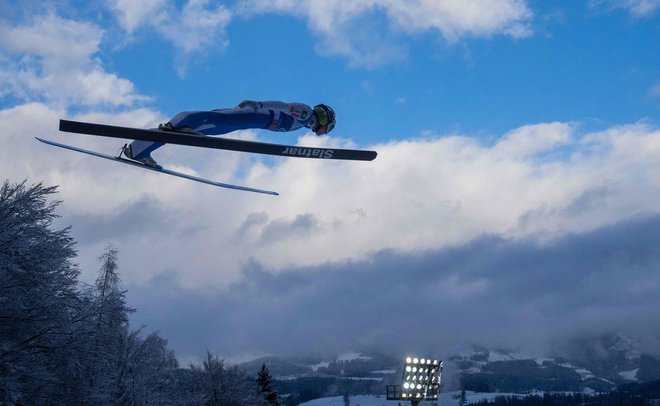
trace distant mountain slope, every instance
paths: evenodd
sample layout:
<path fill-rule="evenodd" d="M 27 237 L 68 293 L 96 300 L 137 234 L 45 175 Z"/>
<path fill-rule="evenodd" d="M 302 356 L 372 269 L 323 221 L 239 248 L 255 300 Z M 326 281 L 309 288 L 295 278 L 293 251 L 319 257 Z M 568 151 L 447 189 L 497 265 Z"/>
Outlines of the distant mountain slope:
<path fill-rule="evenodd" d="M 587 391 L 607 392 L 622 384 L 634 382 L 647 382 L 660 379 L 660 358 L 642 353 L 632 339 L 619 335 L 607 335 L 596 339 L 575 341 L 569 357 L 543 358 L 531 358 L 520 354 L 482 349 L 449 358 L 460 373 L 463 388 L 478 391 L 525 391 L 534 389 L 548 391 Z"/>
<path fill-rule="evenodd" d="M 628 383 L 640 383 L 660 380 L 660 357 L 642 352 L 635 341 L 620 335 L 611 335 L 573 342 L 565 357 L 533 357 L 519 353 L 486 349 L 473 349 L 445 359 L 445 370 L 442 391 L 446 392 L 464 389 L 470 391 L 486 393 L 508 392 L 515 393 L 530 393 L 534 391 L 602 393 L 614 390 L 617 386 Z M 262 358 L 239 365 L 250 375 L 254 377 L 264 362 L 268 367 L 279 393 L 288 399 L 287 404 L 295 404 L 317 398 L 359 394 L 384 395 L 387 385 L 396 385 L 401 383 L 403 360 L 382 354 L 353 352 L 327 358 L 317 356 L 295 357 L 270 357 Z"/>

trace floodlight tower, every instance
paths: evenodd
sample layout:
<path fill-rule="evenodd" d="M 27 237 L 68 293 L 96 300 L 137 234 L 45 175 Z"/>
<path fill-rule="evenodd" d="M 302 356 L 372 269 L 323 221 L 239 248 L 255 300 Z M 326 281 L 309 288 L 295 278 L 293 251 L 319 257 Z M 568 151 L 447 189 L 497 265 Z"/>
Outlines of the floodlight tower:
<path fill-rule="evenodd" d="M 406 357 L 404 364 L 402 382 L 402 386 L 392 385 L 388 385 L 387 390 L 387 400 L 410 400 L 412 406 L 417 406 L 422 401 L 437 401 L 439 397 L 443 362 L 436 359 L 412 357 Z"/>

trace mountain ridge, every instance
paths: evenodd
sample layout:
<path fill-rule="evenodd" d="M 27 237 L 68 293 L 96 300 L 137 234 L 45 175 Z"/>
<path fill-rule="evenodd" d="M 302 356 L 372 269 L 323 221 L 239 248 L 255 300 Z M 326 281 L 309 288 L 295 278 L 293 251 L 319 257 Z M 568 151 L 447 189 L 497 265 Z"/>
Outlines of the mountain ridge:
<path fill-rule="evenodd" d="M 500 392 L 527 393 L 537 390 L 548 392 L 568 392 L 601 393 L 609 392 L 624 384 L 649 382 L 660 379 L 660 357 L 642 350 L 636 341 L 624 335 L 610 335 L 589 339 L 584 339 L 572 343 L 571 350 L 565 354 L 553 356 L 536 356 L 512 351 L 474 347 L 448 357 L 444 360 L 443 391 L 466 390 L 477 392 Z M 260 358 L 238 366 L 252 374 L 265 363 L 269 369 L 279 393 L 301 401 L 312 399 L 314 397 L 385 393 L 387 385 L 401 385 L 403 359 L 376 352 L 365 351 L 342 354 L 332 357 L 313 356 L 283 357 L 276 356 Z M 308 395 L 300 397 L 303 392 Z"/>

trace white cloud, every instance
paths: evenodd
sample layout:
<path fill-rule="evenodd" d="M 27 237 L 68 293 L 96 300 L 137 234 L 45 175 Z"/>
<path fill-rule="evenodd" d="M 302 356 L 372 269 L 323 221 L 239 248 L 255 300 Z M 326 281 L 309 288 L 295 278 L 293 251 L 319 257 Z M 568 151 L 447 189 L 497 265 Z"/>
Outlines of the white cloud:
<path fill-rule="evenodd" d="M 391 20 L 401 29 L 407 31 L 421 31 L 436 30 L 441 32 L 448 40 L 455 40 L 464 36 L 489 36 L 495 34 L 503 34 L 515 37 L 530 35 L 529 21 L 533 15 L 523 0 L 482 0 L 460 1 L 417 0 L 413 2 L 404 2 L 389 0 L 382 3 L 387 10 Z"/>
<path fill-rule="evenodd" d="M 405 52 L 405 47 L 399 37 L 402 34 L 427 33 L 440 33 L 447 41 L 454 42 L 464 37 L 487 37 L 500 34 L 518 37 L 531 35 L 530 21 L 533 15 L 523 0 L 474 0 L 464 1 L 442 0 L 418 0 L 403 2 L 396 0 L 374 0 L 344 1 L 336 0 L 320 2 L 309 0 L 282 0 L 266 2 L 255 0 L 244 0 L 239 8 L 246 15 L 258 13 L 285 13 L 306 19 L 310 29 L 321 37 L 321 43 L 316 49 L 323 55 L 339 55 L 348 57 L 355 65 L 374 66 L 402 56 Z"/>
<path fill-rule="evenodd" d="M 506 157 L 525 157 L 553 149 L 570 143 L 571 139 L 572 129 L 569 124 L 561 123 L 553 123 L 549 124 L 524 126 L 504 135 L 494 148 L 494 152 L 501 154 Z"/>
<path fill-rule="evenodd" d="M 187 0 L 180 10 L 173 0 L 142 0 L 138 1 L 114 0 L 110 7 L 116 14 L 122 28 L 131 36 L 142 28 L 152 29 L 158 33 L 175 47 L 180 56 L 174 58 L 181 75 L 185 74 L 187 56 L 194 53 L 209 54 L 225 50 L 228 44 L 225 34 L 225 30 L 232 17 L 232 12 L 222 4 L 214 5 L 208 0 Z"/>
<path fill-rule="evenodd" d="M 603 7 L 611 9 L 626 9 L 635 17 L 647 17 L 653 15 L 660 7 L 660 0 L 590 0 L 591 7 Z"/>
<path fill-rule="evenodd" d="M 651 98 L 660 98 L 660 82 L 659 82 L 655 84 L 654 84 L 649 91 L 649 94 Z"/>
<path fill-rule="evenodd" d="M 166 17 L 163 13 L 166 4 L 166 0 L 115 0 L 110 5 L 111 10 L 115 11 L 120 24 L 125 31 L 130 34 L 147 24 L 155 23 L 160 24 L 166 22 Z"/>
<path fill-rule="evenodd" d="M 63 106 L 71 103 L 83 105 L 95 105 L 106 104 L 115 106 L 130 105 L 147 99 L 136 93 L 132 83 L 104 70 L 101 61 L 96 57 L 103 34 L 102 30 L 93 24 L 68 20 L 52 14 L 35 17 L 29 24 L 12 26 L 6 21 L 0 21 L 0 49 L 4 63 L 0 69 L 0 83 L 10 89 L 13 96 L 19 99 L 48 101 Z"/>
<path fill-rule="evenodd" d="M 212 46 L 214 51 L 223 50 L 227 47 L 227 41 L 224 37 L 224 31 L 231 18 L 232 14 L 224 5 L 219 5 L 212 9 L 206 8 L 210 5 L 208 0 L 189 0 L 180 12 L 169 16 L 169 21 L 176 21 L 176 24 L 161 24 L 156 29 L 180 50 L 187 53 L 197 52 Z"/>

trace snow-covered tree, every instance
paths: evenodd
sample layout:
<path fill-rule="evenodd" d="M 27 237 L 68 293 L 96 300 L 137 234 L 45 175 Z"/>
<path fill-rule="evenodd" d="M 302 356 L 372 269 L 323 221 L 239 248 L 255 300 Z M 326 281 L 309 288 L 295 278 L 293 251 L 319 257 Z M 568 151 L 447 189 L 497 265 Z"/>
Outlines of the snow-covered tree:
<path fill-rule="evenodd" d="M 71 260 L 76 254 L 73 240 L 69 235 L 69 229 L 51 230 L 58 201 L 48 202 L 48 198 L 57 191 L 55 187 L 45 187 L 41 184 L 29 186 L 24 182 L 12 185 L 5 181 L 0 189 L 0 403 L 38 404 L 51 399 L 61 384 L 60 370 L 68 370 L 71 343 L 75 341 L 85 314 L 77 293 L 77 279 L 79 272 Z"/>
<path fill-rule="evenodd" d="M 123 341 L 117 364 L 116 387 L 116 403 L 137 405 L 144 404 L 163 404 L 170 403 L 168 397 L 163 397 L 162 384 L 178 366 L 173 351 L 167 349 L 167 341 L 160 337 L 156 331 L 144 338 L 140 337 L 141 329 L 130 332 Z"/>
<path fill-rule="evenodd" d="M 136 310 L 128 307 L 125 299 L 126 291 L 120 289 L 120 279 L 118 271 L 118 252 L 110 245 L 99 259 L 102 263 L 95 285 L 96 289 L 96 329 L 98 332 L 98 339 L 106 339 L 111 340 L 111 344 L 117 344 L 125 334 L 128 327 L 129 315 Z"/>
<path fill-rule="evenodd" d="M 256 395 L 257 389 L 254 381 L 247 378 L 243 372 L 233 365 L 227 366 L 223 360 L 207 352 L 206 358 L 201 367 L 196 365 L 191 365 L 191 379 L 187 390 L 194 394 L 194 399 L 193 403 L 211 406 L 219 406 L 260 405 L 261 403 Z"/>
<path fill-rule="evenodd" d="M 179 370 L 173 351 L 167 349 L 167 341 L 154 332 L 144 337 L 141 329 L 130 331 L 129 316 L 134 310 L 127 306 L 124 290 L 120 288 L 117 251 L 109 246 L 100 258 L 102 264 L 95 285 L 83 285 L 78 281 L 79 271 L 72 261 L 76 254 L 74 241 L 69 235 L 69 228 L 53 230 L 54 211 L 60 201 L 49 201 L 57 187 L 45 187 L 41 184 L 30 186 L 25 182 L 11 185 L 6 180 L 0 189 L 0 404 L 17 405 L 64 404 L 104 405 L 113 404 L 150 405 L 170 404 L 175 405 L 205 404 L 210 405 L 260 405 L 258 390 L 253 380 L 248 378 L 234 366 L 228 365 L 209 353 L 202 366 Z"/>
<path fill-rule="evenodd" d="M 129 314 L 134 311 L 126 305 L 125 292 L 120 289 L 120 280 L 118 272 L 118 252 L 110 245 L 99 259 L 102 264 L 94 286 L 86 292 L 91 297 L 93 318 L 90 327 L 92 340 L 87 343 L 92 345 L 92 359 L 88 360 L 90 369 L 87 378 L 90 389 L 91 398 L 86 402 L 93 404 L 102 404 L 114 401 L 123 396 L 123 390 L 120 374 L 122 352 L 128 335 Z"/>

